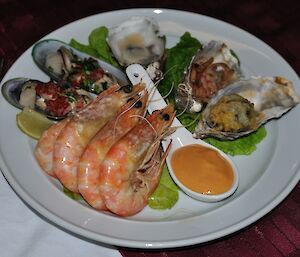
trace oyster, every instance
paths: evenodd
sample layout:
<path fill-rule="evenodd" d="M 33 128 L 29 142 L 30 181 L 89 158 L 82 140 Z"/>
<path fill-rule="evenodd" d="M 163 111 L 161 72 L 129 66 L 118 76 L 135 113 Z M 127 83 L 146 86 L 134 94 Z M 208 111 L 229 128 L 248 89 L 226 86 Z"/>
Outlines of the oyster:
<path fill-rule="evenodd" d="M 214 127 L 214 129 L 218 131 L 231 132 L 240 132 L 255 129 L 257 125 L 256 120 L 256 113 L 254 109 L 254 104 L 249 101 L 245 98 L 237 94 L 226 95 L 222 96 L 216 104 L 211 107 L 209 117 L 210 127 Z"/>
<path fill-rule="evenodd" d="M 144 17 L 136 16 L 110 29 L 108 36 L 107 41 L 115 57 L 122 66 L 127 66 L 131 64 L 136 63 L 140 64 L 146 67 L 147 66 L 155 62 L 157 62 L 154 66 L 149 68 L 150 70 L 155 71 L 151 76 L 153 80 L 161 70 L 156 68 L 164 54 L 165 48 L 165 40 L 159 36 L 159 27 L 157 22 L 153 19 L 149 17 Z"/>
<path fill-rule="evenodd" d="M 3 84 L 1 90 L 3 95 L 8 102 L 17 108 L 22 109 L 27 106 L 33 108 L 49 118 L 55 120 L 59 120 L 64 118 L 71 112 L 80 110 L 92 100 L 92 98 L 88 92 L 81 89 L 70 88 L 63 88 L 62 85 L 52 82 L 43 82 L 26 78 L 16 78 L 7 81 Z"/>
<path fill-rule="evenodd" d="M 282 77 L 255 77 L 238 81 L 220 90 L 209 102 L 202 114 L 202 117 L 193 135 L 194 137 L 198 138 L 213 137 L 221 139 L 227 139 L 231 140 L 246 135 L 255 131 L 262 125 L 271 119 L 278 118 L 299 103 L 300 99 L 299 95 L 295 91 L 292 82 Z"/>
<path fill-rule="evenodd" d="M 79 88 L 81 88 L 90 92 L 98 94 L 105 89 L 116 82 L 123 86 L 129 83 L 126 76 L 122 71 L 103 61 L 97 59 L 79 51 L 64 43 L 57 40 L 49 39 L 38 42 L 33 48 L 32 53 L 33 59 L 37 66 L 53 79 L 56 81 L 65 80 Z"/>
<path fill-rule="evenodd" d="M 175 98 L 176 104 L 179 109 L 185 109 L 190 112 L 199 112 L 204 104 L 206 104 L 216 92 L 242 77 L 242 73 L 239 66 L 239 61 L 226 44 L 219 41 L 212 40 L 200 50 L 197 53 L 193 58 L 186 73 L 183 83 L 179 85 L 176 91 Z"/>

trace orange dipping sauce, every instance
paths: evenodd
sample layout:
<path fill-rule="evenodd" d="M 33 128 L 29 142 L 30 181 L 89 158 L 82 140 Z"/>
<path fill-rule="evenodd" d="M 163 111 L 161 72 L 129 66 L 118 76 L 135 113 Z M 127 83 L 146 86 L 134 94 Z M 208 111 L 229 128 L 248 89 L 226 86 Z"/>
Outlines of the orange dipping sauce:
<path fill-rule="evenodd" d="M 171 165 L 174 172 L 179 181 L 188 188 L 193 191 L 204 194 L 212 195 L 225 193 L 232 186 L 234 179 L 234 174 L 230 163 L 220 155 L 217 151 L 200 145 L 193 144 L 191 145 L 185 146 L 178 149 L 171 155 Z"/>

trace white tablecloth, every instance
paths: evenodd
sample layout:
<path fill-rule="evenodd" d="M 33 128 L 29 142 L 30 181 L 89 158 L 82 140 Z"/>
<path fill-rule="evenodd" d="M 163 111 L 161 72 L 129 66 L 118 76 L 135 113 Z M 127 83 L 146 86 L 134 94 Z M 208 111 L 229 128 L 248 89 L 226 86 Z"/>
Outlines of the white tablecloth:
<path fill-rule="evenodd" d="M 0 171 L 0 256 L 3 257 L 79 257 L 87 256 L 108 257 L 121 257 L 119 251 L 113 248 L 106 247 L 100 244 L 95 244 L 81 239 L 61 230 L 53 225 L 50 224 L 36 214 L 28 207 L 22 201 L 15 193 L 4 178 L 2 173 Z"/>

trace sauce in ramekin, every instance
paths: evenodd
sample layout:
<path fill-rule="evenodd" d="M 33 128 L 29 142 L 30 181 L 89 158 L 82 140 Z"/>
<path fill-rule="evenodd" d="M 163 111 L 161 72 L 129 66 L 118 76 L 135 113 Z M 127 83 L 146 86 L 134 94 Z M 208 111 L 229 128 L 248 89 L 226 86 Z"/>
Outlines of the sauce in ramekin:
<path fill-rule="evenodd" d="M 210 148 L 195 144 L 184 146 L 174 152 L 171 157 L 171 165 L 175 175 L 182 184 L 194 192 L 210 195 L 215 195 L 224 193 L 229 190 L 233 183 L 234 179 L 234 175 L 233 170 L 229 162 L 216 151 Z"/>

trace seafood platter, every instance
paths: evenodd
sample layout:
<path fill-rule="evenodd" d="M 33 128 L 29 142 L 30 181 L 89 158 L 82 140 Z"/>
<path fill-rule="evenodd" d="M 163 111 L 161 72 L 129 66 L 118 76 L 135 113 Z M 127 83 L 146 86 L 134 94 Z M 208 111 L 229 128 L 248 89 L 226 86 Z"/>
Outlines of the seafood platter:
<path fill-rule="evenodd" d="M 258 219 L 285 197 L 299 179 L 299 167 L 294 156 L 285 156 L 282 165 L 288 165 L 288 175 L 285 180 L 281 178 L 280 171 L 270 171 L 283 151 L 276 148 L 285 140 L 295 148 L 297 143 L 286 137 L 295 133 L 295 127 L 287 125 L 299 111 L 300 91 L 299 79 L 293 70 L 275 51 L 253 36 L 228 24 L 202 16 L 169 10 L 158 13 L 149 9 L 139 16 L 128 16 L 131 10 L 116 12 L 117 20 L 110 24 L 106 23 L 109 13 L 87 18 L 68 25 L 50 34 L 36 43 L 21 56 L 1 82 L 1 107 L 8 109 L 8 114 L 3 119 L 13 128 L 10 133 L 13 139 L 13 145 L 22 144 L 20 162 L 30 159 L 17 179 L 8 171 L 21 169 L 5 152 L 12 150 L 7 146 L 1 159 L 1 167 L 8 180 L 19 195 L 35 209 L 60 226 L 88 238 L 106 243 L 132 247 L 155 248 L 181 246 L 208 241 L 231 233 Z M 47 118 L 51 124 L 36 140 L 20 132 L 14 116 L 28 108 Z M 239 208 L 265 190 L 270 192 L 270 199 Z M 192 19 L 203 24 L 200 28 L 189 27 L 189 22 L 174 19 L 176 14 L 183 16 L 190 15 Z M 236 34 L 232 39 L 222 32 L 224 28 Z M 80 23 L 85 25 L 84 33 L 74 32 L 74 28 L 81 28 Z M 266 184 L 273 177 L 277 188 Z M 219 223 L 220 217 L 226 217 L 224 224 Z M 260 63 L 265 68 L 257 68 L 255 63 Z M 143 229 L 150 230 L 147 235 L 142 234 Z M 250 146 L 249 152 L 239 151 Z M 24 68 L 24 60 L 31 64 Z M 34 185 L 27 176 L 34 177 Z M 252 162 L 258 167 L 254 171 Z M 130 231 L 130 225 L 137 233 Z M 22 72 L 17 69 L 23 65 Z M 270 61 L 269 54 L 275 61 Z M 248 40 L 248 45 L 242 40 Z"/>

